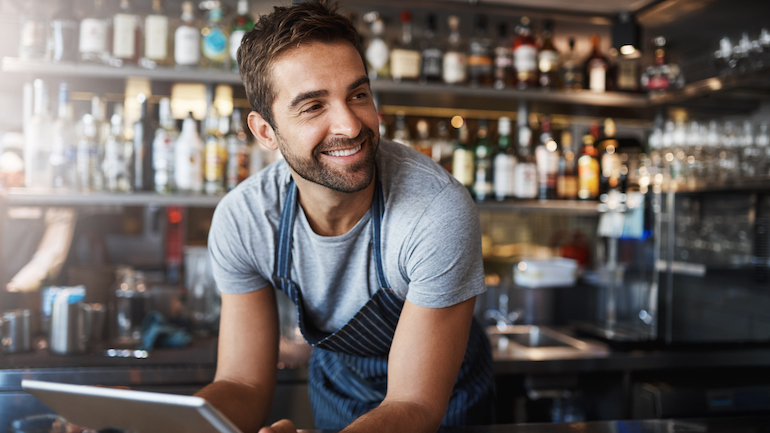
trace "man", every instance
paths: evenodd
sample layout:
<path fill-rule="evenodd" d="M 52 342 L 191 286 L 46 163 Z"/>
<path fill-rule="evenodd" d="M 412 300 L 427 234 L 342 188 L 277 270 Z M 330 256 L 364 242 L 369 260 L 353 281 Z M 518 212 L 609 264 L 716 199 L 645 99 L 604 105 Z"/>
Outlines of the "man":
<path fill-rule="evenodd" d="M 238 63 L 252 109 L 247 121 L 258 142 L 270 149 L 279 149 L 285 158 L 248 179 L 223 199 L 213 217 L 209 241 L 215 279 L 223 295 L 216 380 L 197 394 L 209 400 L 245 432 L 257 431 L 267 418 L 275 386 L 279 331 L 274 288 L 284 291 L 297 304 L 300 330 L 314 348 L 309 367 L 309 390 L 317 428 L 361 432 L 434 432 L 442 425 L 482 424 L 492 422 L 494 388 L 489 344 L 481 327 L 472 318 L 475 296 L 484 291 L 479 224 L 475 206 L 464 188 L 427 156 L 378 137 L 378 122 L 358 36 L 351 23 L 323 1 L 314 1 L 276 10 L 260 19 L 239 48 Z M 292 421 L 282 420 L 260 432 L 295 432 Z"/>

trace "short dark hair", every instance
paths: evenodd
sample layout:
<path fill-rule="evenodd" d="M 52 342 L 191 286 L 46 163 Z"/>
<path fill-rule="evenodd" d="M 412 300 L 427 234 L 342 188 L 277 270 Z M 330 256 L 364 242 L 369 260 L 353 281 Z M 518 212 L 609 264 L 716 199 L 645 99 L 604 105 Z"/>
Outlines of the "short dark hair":
<path fill-rule="evenodd" d="M 303 43 L 346 41 L 351 43 L 360 54 L 365 69 L 366 64 L 358 32 L 350 19 L 338 13 L 339 6 L 337 2 L 332 0 L 311 0 L 289 7 L 275 7 L 272 13 L 261 16 L 251 31 L 245 35 L 237 52 L 237 60 L 248 100 L 253 110 L 258 113 L 275 129 L 272 107 L 276 92 L 272 87 L 270 72 L 273 63 L 286 51 Z"/>

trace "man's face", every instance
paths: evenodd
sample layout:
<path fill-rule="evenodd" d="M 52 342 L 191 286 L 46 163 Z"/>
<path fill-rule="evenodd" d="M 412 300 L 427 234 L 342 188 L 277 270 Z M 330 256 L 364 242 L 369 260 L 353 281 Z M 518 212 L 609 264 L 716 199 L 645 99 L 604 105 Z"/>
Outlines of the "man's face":
<path fill-rule="evenodd" d="M 373 176 L 375 155 L 379 141 L 378 128 L 378 119 L 362 60 L 353 46 L 346 42 L 323 43 L 314 42 L 294 48 L 280 56 L 272 68 L 272 81 L 276 94 L 272 107 L 275 121 L 275 137 L 280 150 L 291 169 L 303 178 L 336 191 L 350 193 L 362 190 L 370 184 Z"/>

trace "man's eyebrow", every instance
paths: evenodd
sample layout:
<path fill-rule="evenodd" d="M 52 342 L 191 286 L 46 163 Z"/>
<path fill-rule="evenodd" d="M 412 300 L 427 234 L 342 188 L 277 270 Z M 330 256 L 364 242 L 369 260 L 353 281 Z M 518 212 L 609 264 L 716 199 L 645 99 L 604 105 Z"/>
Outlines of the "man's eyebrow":
<path fill-rule="evenodd" d="M 348 87 L 349 92 L 350 91 L 355 89 L 363 84 L 370 85 L 370 81 L 369 77 L 365 76 L 363 76 L 357 80 L 350 85 Z"/>
<path fill-rule="evenodd" d="M 294 108 L 298 106 L 304 100 L 316 98 L 325 96 L 329 95 L 327 90 L 315 90 L 313 91 L 306 92 L 298 95 L 291 101 L 290 108 Z"/>

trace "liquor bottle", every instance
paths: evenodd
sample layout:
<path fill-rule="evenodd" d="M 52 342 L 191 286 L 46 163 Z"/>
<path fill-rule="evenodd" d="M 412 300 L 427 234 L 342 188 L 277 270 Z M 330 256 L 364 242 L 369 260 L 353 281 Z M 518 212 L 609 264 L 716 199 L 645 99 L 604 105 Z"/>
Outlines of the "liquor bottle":
<path fill-rule="evenodd" d="M 532 36 L 529 18 L 525 16 L 521 18 L 520 24 L 517 28 L 517 34 L 514 40 L 513 49 L 514 68 L 516 72 L 517 87 L 521 89 L 538 87 L 538 73 L 537 50 L 534 37 Z"/>
<path fill-rule="evenodd" d="M 252 17 L 249 13 L 249 7 L 248 0 L 238 0 L 236 16 L 233 19 L 231 24 L 230 41 L 230 58 L 231 56 L 233 70 L 237 72 L 238 68 L 237 59 L 237 52 L 240 47 L 243 38 L 246 33 L 252 29 L 254 25 L 254 21 Z"/>
<path fill-rule="evenodd" d="M 89 191 L 104 191 L 104 179 L 102 171 L 99 169 L 102 165 L 104 150 L 104 145 L 110 133 L 110 127 L 106 120 L 106 110 L 104 102 L 101 97 L 94 95 L 91 102 L 91 121 L 93 125 L 94 133 L 94 138 L 90 143 L 88 151 Z"/>
<path fill-rule="evenodd" d="M 557 180 L 557 189 L 556 194 L 558 199 L 565 199 L 569 200 L 577 198 L 578 190 L 578 182 L 575 165 L 576 163 L 574 151 L 572 145 L 572 134 L 568 131 L 563 131 L 561 137 L 562 151 L 559 160 Z"/>
<path fill-rule="evenodd" d="M 78 20 L 74 14 L 74 0 L 63 0 L 58 10 L 53 16 L 51 20 L 50 31 L 49 35 L 50 39 L 49 44 L 51 52 L 51 60 L 55 62 L 72 62 L 78 60 L 78 48 L 79 26 Z"/>
<path fill-rule="evenodd" d="M 599 194 L 607 193 L 610 190 L 620 187 L 620 182 L 622 162 L 618 150 L 619 142 L 615 139 L 616 131 L 616 127 L 614 121 L 610 118 L 606 118 L 604 124 L 604 136 L 598 143 L 598 150 L 601 170 L 600 175 L 600 185 Z"/>
<path fill-rule="evenodd" d="M 525 119 L 525 124 L 519 124 L 518 138 L 519 137 L 517 162 L 514 171 L 514 196 L 519 199 L 533 199 L 537 197 L 538 193 L 537 170 L 535 159 L 530 150 L 532 133 Z"/>
<path fill-rule="evenodd" d="M 408 147 L 413 147 L 411 137 L 406 121 L 405 114 L 402 112 L 398 112 L 395 117 L 395 127 L 392 139 L 396 142 L 400 143 Z"/>
<path fill-rule="evenodd" d="M 385 27 L 384 22 L 377 12 L 371 12 L 364 15 L 364 20 L 370 23 L 370 27 L 371 37 L 365 53 L 366 60 L 368 64 L 369 79 L 375 80 L 389 77 L 389 68 L 390 48 L 384 39 Z"/>
<path fill-rule="evenodd" d="M 494 158 L 494 179 L 493 186 L 495 198 L 499 201 L 509 198 L 513 198 L 515 193 L 514 174 L 517 161 L 515 153 L 515 149 L 511 141 L 510 132 L 511 128 L 510 119 L 506 117 L 501 117 L 498 121 L 498 129 L 497 152 Z"/>
<path fill-rule="evenodd" d="M 501 89 L 514 86 L 514 73 L 512 51 L 512 44 L 508 32 L 506 23 L 503 22 L 498 25 L 498 40 L 494 50 L 494 88 Z"/>
<path fill-rule="evenodd" d="M 145 17 L 144 26 L 144 55 L 141 62 L 143 67 L 153 68 L 159 65 L 164 66 L 171 64 L 172 60 L 170 53 L 170 40 L 169 18 L 164 12 L 162 0 L 152 0 L 152 12 Z"/>
<path fill-rule="evenodd" d="M 206 121 L 206 134 L 204 148 L 204 189 L 206 194 L 218 194 L 223 191 L 224 181 L 223 162 L 220 141 L 219 118 L 216 107 L 211 106 Z"/>
<path fill-rule="evenodd" d="M 141 24 L 140 17 L 134 11 L 129 0 L 121 0 L 120 5 L 120 10 L 113 16 L 113 37 L 112 56 L 117 61 L 116 65 L 127 64 L 134 64 L 138 63 L 140 57 L 141 43 Z"/>
<path fill-rule="evenodd" d="M 43 59 L 47 56 L 48 40 L 48 23 L 46 17 L 43 15 L 41 7 L 34 5 L 27 5 L 21 18 L 21 22 L 19 40 L 19 57 L 22 59 Z"/>
<path fill-rule="evenodd" d="M 555 89 L 560 87 L 559 72 L 559 68 L 560 56 L 553 43 L 553 21 L 547 20 L 543 23 L 542 44 L 539 51 L 538 56 L 539 82 L 541 87 L 546 88 Z"/>
<path fill-rule="evenodd" d="M 203 144 L 197 130 L 196 122 L 191 112 L 183 123 L 182 130 L 174 145 L 175 153 L 175 177 L 177 190 L 185 192 L 201 192 L 203 185 Z"/>
<path fill-rule="evenodd" d="M 442 120 L 437 122 L 437 137 L 433 144 L 432 158 L 449 172 L 453 171 L 452 170 L 453 150 L 454 146 L 450 137 L 446 122 Z"/>
<path fill-rule="evenodd" d="M 208 14 L 208 21 L 205 26 L 201 29 L 201 40 L 202 66 L 217 69 L 227 69 L 229 64 L 229 36 L 223 27 L 221 23 L 223 17 L 222 6 L 215 2 Z"/>
<path fill-rule="evenodd" d="M 429 123 L 424 119 L 419 119 L 416 125 L 417 135 L 417 139 L 414 143 L 414 148 L 420 152 L 432 158 L 433 156 L 433 141 L 430 136 Z"/>
<path fill-rule="evenodd" d="M 116 104 L 113 114 L 110 121 L 110 134 L 105 142 L 104 151 L 104 158 L 102 162 L 102 170 L 104 174 L 105 182 L 105 190 L 112 192 L 125 192 L 130 191 L 130 177 L 127 168 L 127 162 L 124 157 L 124 149 L 126 146 L 126 141 L 123 134 L 123 126 L 122 105 Z"/>
<path fill-rule="evenodd" d="M 582 154 L 578 160 L 578 198 L 582 200 L 596 200 L 599 195 L 599 186 L 600 166 L 598 158 L 598 153 L 594 145 L 596 137 L 595 133 L 587 133 L 583 138 L 583 147 Z"/>
<path fill-rule="evenodd" d="M 153 151 L 153 164 L 155 192 L 163 194 L 172 192 L 175 188 L 174 183 L 174 152 L 173 145 L 178 135 L 171 113 L 170 98 L 165 97 L 160 100 L 159 107 L 159 126 L 155 131 L 152 147 Z"/>
<path fill-rule="evenodd" d="M 475 180 L 475 158 L 473 149 L 469 145 L 469 131 L 466 123 L 463 123 L 458 130 L 458 134 L 456 144 L 453 153 L 452 173 L 454 177 L 472 193 Z"/>
<path fill-rule="evenodd" d="M 481 14 L 476 16 L 474 31 L 474 36 L 470 39 L 467 60 L 469 82 L 471 86 L 489 86 L 493 84 L 493 48 L 490 40 L 487 35 L 487 19 L 486 15 Z"/>
<path fill-rule="evenodd" d="M 227 190 L 230 191 L 247 178 L 250 173 L 250 149 L 247 135 L 243 127 L 241 110 L 237 108 L 233 110 L 230 132 L 227 138 L 228 154 L 227 172 L 226 174 Z"/>
<path fill-rule="evenodd" d="M 46 86 L 42 79 L 37 79 L 33 82 L 34 94 L 33 114 L 24 125 L 24 150 L 23 154 L 25 167 L 25 186 L 36 188 L 49 188 L 52 184 L 53 177 L 50 162 L 52 140 L 52 121 L 48 109 L 48 102 Z"/>
<path fill-rule="evenodd" d="M 476 141 L 474 150 L 475 162 L 475 173 L 473 189 L 475 197 L 478 201 L 483 201 L 492 198 L 494 191 L 494 175 L 493 152 L 492 145 L 488 137 L 488 128 L 486 119 L 480 119 L 478 125 Z"/>
<path fill-rule="evenodd" d="M 574 51 L 575 43 L 575 39 L 571 36 L 569 39 L 569 51 L 565 56 L 562 65 L 562 84 L 565 89 L 574 90 L 578 90 L 583 88 L 583 82 L 584 82 L 582 69 L 580 63 L 577 58 Z"/>
<path fill-rule="evenodd" d="M 558 150 L 558 146 L 552 135 L 551 130 L 550 119 L 546 115 L 541 120 L 541 132 L 538 146 L 535 149 L 535 157 L 537 168 L 538 197 L 542 200 L 556 198 L 556 180 L 558 173 L 558 161 L 559 157 Z"/>
<path fill-rule="evenodd" d="M 154 191 L 154 182 L 152 146 L 154 138 L 155 127 L 152 123 L 148 110 L 148 102 L 144 94 L 137 95 L 137 101 L 141 104 L 140 117 L 133 125 L 133 189 L 136 191 Z"/>
<path fill-rule="evenodd" d="M 94 169 L 99 168 L 92 165 L 94 160 L 92 155 L 97 146 L 96 129 L 92 114 L 85 113 L 80 123 L 81 134 L 77 146 L 77 169 L 78 189 L 81 191 L 95 191 L 92 179 L 92 173 Z"/>
<path fill-rule="evenodd" d="M 420 67 L 421 63 L 420 56 L 420 52 L 413 42 L 411 20 L 411 15 L 409 11 L 403 10 L 399 16 L 402 26 L 402 31 L 400 40 L 394 47 L 390 54 L 390 70 L 392 79 L 397 82 L 404 81 L 413 81 L 418 79 L 420 75 Z"/>
<path fill-rule="evenodd" d="M 448 84 L 461 84 L 466 82 L 467 76 L 467 59 L 464 47 L 463 47 L 459 29 L 460 21 L 458 16 L 448 16 L 448 24 L 450 31 L 447 42 L 443 60 L 443 81 Z"/>
<path fill-rule="evenodd" d="M 592 50 L 590 55 L 584 65 L 584 88 L 588 89 L 595 92 L 604 92 L 608 90 L 608 78 L 609 64 L 605 57 L 601 55 L 599 44 L 600 40 L 598 34 L 592 34 L 591 37 Z"/>
<path fill-rule="evenodd" d="M 110 51 L 111 21 L 106 15 L 103 4 L 103 0 L 94 0 L 94 7 L 80 23 L 79 38 L 78 48 L 80 60 L 85 62 L 100 63 L 108 63 L 110 56 Z"/>
<path fill-rule="evenodd" d="M 671 89 L 675 89 L 683 87 L 684 83 L 684 77 L 677 64 L 668 64 L 666 56 L 666 40 L 662 37 L 656 37 L 653 41 L 655 47 L 654 54 L 655 59 L 653 65 L 645 69 L 640 80 L 643 89 L 649 92 L 663 91 Z"/>
<path fill-rule="evenodd" d="M 438 42 L 436 34 L 436 14 L 428 14 L 426 18 L 425 27 L 421 44 L 421 65 L 420 82 L 424 83 L 429 82 L 441 82 L 442 78 L 443 57 L 444 53 Z"/>
<path fill-rule="evenodd" d="M 53 188 L 65 188 L 74 189 L 76 185 L 75 170 L 75 159 L 77 138 L 73 122 L 73 108 L 69 100 L 69 91 L 67 82 L 61 82 L 59 88 L 58 116 L 54 124 L 54 131 L 50 161 L 53 179 L 52 184 Z"/>
<path fill-rule="evenodd" d="M 194 7 L 192 1 L 186 1 L 182 3 L 181 24 L 177 27 L 174 33 L 174 63 L 179 66 L 188 67 L 196 67 L 200 64 L 201 52 L 201 30 L 195 25 L 194 18 Z"/>

